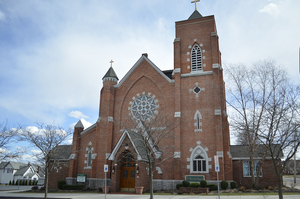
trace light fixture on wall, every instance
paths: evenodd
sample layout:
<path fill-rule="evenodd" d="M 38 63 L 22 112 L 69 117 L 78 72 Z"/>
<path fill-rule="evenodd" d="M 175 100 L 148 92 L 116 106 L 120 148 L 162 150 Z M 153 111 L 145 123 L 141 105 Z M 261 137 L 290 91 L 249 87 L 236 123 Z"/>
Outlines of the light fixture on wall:
<path fill-rule="evenodd" d="M 137 163 L 136 165 L 136 172 L 138 175 L 139 171 L 139 167 Z"/>
<path fill-rule="evenodd" d="M 125 148 L 127 151 L 129 147 L 127 143 L 125 144 Z"/>
<path fill-rule="evenodd" d="M 112 172 L 114 174 L 116 166 L 118 165 L 116 163 L 114 167 L 113 165 Z"/>

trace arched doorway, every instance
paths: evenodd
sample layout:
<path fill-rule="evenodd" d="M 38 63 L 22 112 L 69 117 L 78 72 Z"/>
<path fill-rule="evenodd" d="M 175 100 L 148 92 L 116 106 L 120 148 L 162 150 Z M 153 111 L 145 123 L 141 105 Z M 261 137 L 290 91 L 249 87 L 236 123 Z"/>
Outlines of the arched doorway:
<path fill-rule="evenodd" d="M 132 154 L 128 153 L 122 157 L 120 177 L 120 187 L 121 191 L 135 191 L 135 176 L 136 170 L 135 165 L 136 167 L 135 160 Z"/>

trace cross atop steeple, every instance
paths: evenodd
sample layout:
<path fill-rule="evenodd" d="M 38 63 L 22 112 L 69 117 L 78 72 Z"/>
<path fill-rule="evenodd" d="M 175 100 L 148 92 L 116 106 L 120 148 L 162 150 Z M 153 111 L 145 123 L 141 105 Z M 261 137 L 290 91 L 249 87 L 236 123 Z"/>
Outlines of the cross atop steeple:
<path fill-rule="evenodd" d="M 195 10 L 197 10 L 197 2 L 200 2 L 200 0 L 195 0 L 190 3 L 195 3 Z"/>
<path fill-rule="evenodd" d="M 111 64 L 111 68 L 114 61 L 112 60 L 110 62 Z"/>

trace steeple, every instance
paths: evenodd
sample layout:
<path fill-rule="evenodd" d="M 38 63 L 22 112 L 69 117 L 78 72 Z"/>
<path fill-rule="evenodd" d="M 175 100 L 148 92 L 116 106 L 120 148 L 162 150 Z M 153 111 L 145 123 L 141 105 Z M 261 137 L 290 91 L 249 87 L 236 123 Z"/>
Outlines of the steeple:
<path fill-rule="evenodd" d="M 104 81 L 102 82 L 107 81 L 113 81 L 117 82 L 119 80 L 115 72 L 112 67 L 113 66 L 111 66 L 105 75 L 102 80 Z"/>
<path fill-rule="evenodd" d="M 80 128 L 84 129 L 84 127 L 80 119 L 75 126 L 75 128 Z"/>
<path fill-rule="evenodd" d="M 203 17 L 196 9 L 188 19 L 189 20 L 201 18 Z"/>

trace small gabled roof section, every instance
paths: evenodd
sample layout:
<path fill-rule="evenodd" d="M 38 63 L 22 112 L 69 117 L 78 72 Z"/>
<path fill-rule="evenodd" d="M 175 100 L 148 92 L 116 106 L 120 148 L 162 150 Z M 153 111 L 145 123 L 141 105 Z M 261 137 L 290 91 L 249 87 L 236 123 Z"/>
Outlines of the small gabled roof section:
<path fill-rule="evenodd" d="M 203 17 L 196 9 L 188 19 L 189 20 L 201 18 Z"/>
<path fill-rule="evenodd" d="M 147 155 L 147 153 L 144 147 L 145 147 L 141 140 L 143 140 L 142 135 L 139 134 L 132 131 L 125 130 L 119 140 L 111 154 L 108 159 L 109 160 L 115 160 L 115 156 L 118 151 L 120 148 L 126 136 L 129 138 L 137 154 L 137 159 L 140 160 L 148 162 Z"/>
<path fill-rule="evenodd" d="M 105 75 L 102 79 L 103 80 L 105 78 L 117 78 L 115 79 L 119 80 L 115 72 L 111 66 Z"/>
<path fill-rule="evenodd" d="M 82 123 L 80 119 L 75 126 L 75 128 L 80 128 L 84 129 L 84 125 Z"/>
<path fill-rule="evenodd" d="M 27 166 L 27 164 L 19 162 L 9 162 L 15 170 L 17 170 L 23 167 Z"/>
<path fill-rule="evenodd" d="M 1 162 L 0 165 L 0 169 L 4 169 L 8 163 L 9 162 Z"/>
<path fill-rule="evenodd" d="M 163 77 L 170 83 L 174 83 L 174 80 L 172 80 L 159 69 L 148 57 L 148 56 L 145 52 L 140 58 L 127 73 L 121 80 L 117 85 L 114 85 L 115 88 L 119 88 L 133 72 L 140 64 L 143 60 L 147 61 L 150 65 L 151 66 Z"/>
<path fill-rule="evenodd" d="M 13 175 L 18 176 L 22 176 L 26 173 L 29 168 L 30 170 L 30 166 L 26 166 L 21 168 Z"/>
<path fill-rule="evenodd" d="M 68 160 L 72 152 L 72 145 L 60 145 L 56 146 L 52 151 L 54 152 L 50 154 L 50 159 L 53 160 Z"/>

